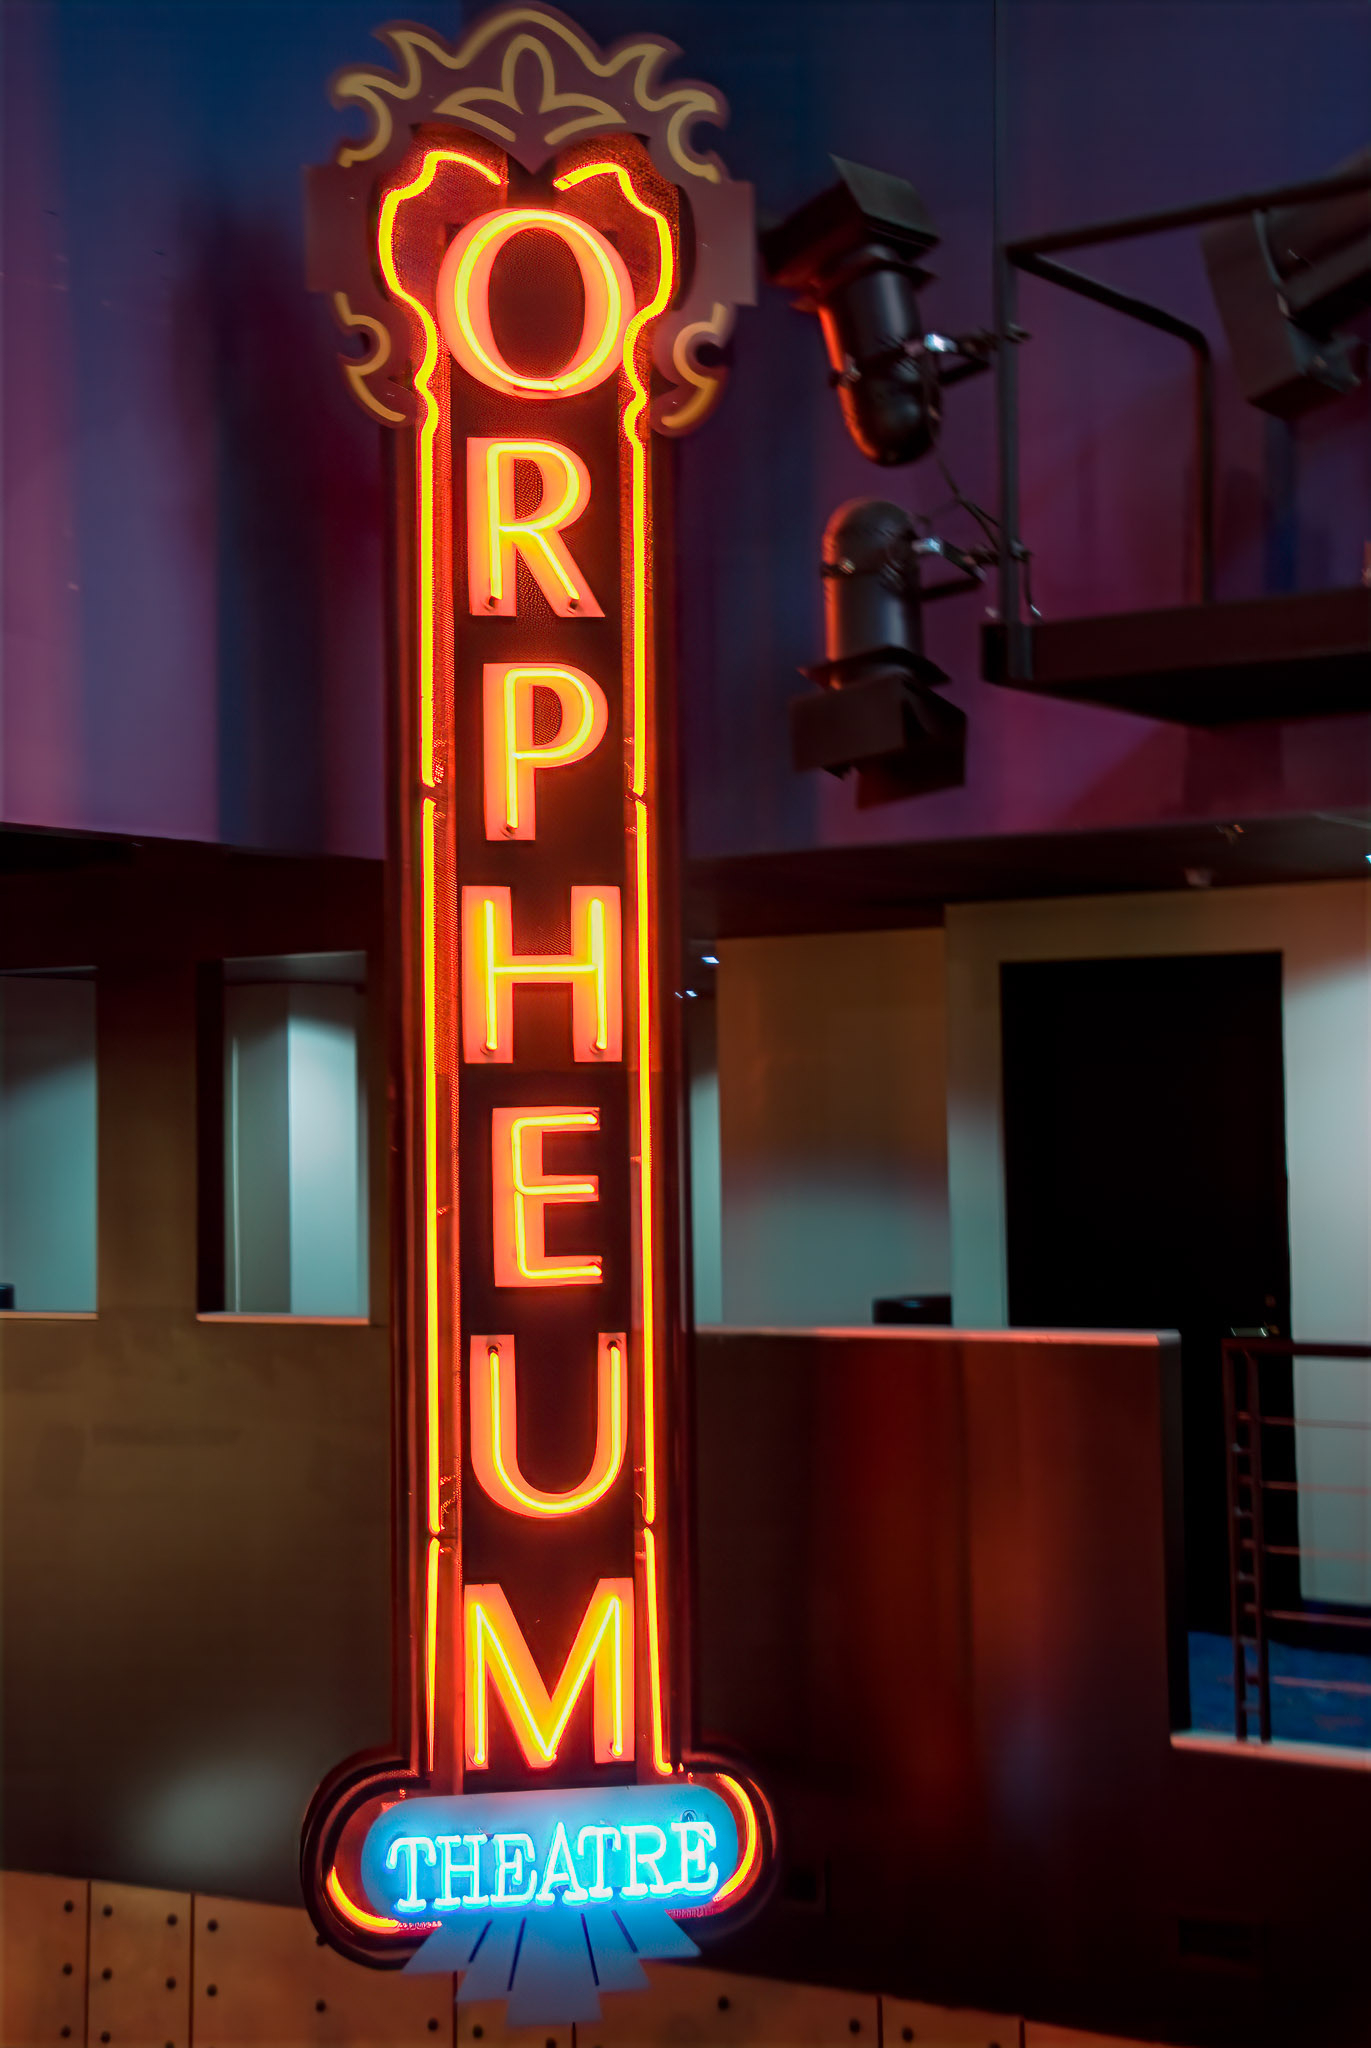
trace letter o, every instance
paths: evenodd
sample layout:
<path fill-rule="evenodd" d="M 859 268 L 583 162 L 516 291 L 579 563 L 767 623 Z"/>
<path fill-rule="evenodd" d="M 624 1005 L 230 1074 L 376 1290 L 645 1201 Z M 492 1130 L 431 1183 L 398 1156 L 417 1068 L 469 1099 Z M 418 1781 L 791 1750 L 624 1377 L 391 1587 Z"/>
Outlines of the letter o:
<path fill-rule="evenodd" d="M 619 253 L 593 228 L 573 216 L 542 209 L 518 208 L 489 212 L 469 224 L 450 244 L 439 271 L 437 298 L 439 322 L 450 351 L 465 370 L 488 387 L 507 394 L 531 397 L 564 396 L 593 389 L 618 369 L 623 334 L 634 309 L 633 287 Z M 530 376 L 511 369 L 495 341 L 489 315 L 489 287 L 494 260 L 515 236 L 530 229 L 556 233 L 576 261 L 584 289 L 585 315 L 580 339 L 571 360 L 554 376 Z"/>

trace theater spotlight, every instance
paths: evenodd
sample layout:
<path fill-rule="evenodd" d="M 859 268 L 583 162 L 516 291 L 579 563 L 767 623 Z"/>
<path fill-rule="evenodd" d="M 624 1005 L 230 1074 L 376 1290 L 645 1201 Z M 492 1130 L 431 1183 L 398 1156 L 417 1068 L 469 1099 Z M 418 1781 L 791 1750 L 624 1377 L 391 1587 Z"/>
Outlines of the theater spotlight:
<path fill-rule="evenodd" d="M 767 276 L 776 286 L 797 292 L 796 306 L 818 314 L 846 425 L 859 448 L 874 462 L 893 467 L 917 460 L 934 446 L 941 420 L 943 388 L 988 367 L 992 338 L 981 333 L 960 337 L 924 333 L 917 293 L 932 277 L 921 261 L 939 240 L 921 199 L 907 181 L 834 157 L 840 181 L 760 236 Z"/>
<path fill-rule="evenodd" d="M 965 779 L 966 719 L 935 692 L 950 680 L 924 654 L 922 607 L 929 600 L 976 587 L 997 551 L 995 523 L 960 492 L 938 458 L 953 501 L 976 521 L 989 545 L 965 549 L 920 530 L 911 515 L 891 502 L 854 500 L 835 511 L 824 535 L 826 660 L 804 671 L 821 688 L 791 704 L 793 761 L 797 768 L 857 773 L 857 803 L 862 807 L 960 785 Z M 918 296 L 931 277 L 922 260 L 939 240 L 919 195 L 903 180 L 834 157 L 840 181 L 761 236 L 762 254 L 771 282 L 798 293 L 795 304 L 819 318 L 844 419 L 853 440 L 870 460 L 887 467 L 909 464 L 936 451 L 946 387 L 989 368 L 995 337 L 983 332 L 956 337 L 925 331 Z M 939 558 L 959 573 L 926 585 L 920 572 L 929 558 Z"/>
<path fill-rule="evenodd" d="M 1339 398 L 1360 384 L 1366 353 L 1364 342 L 1339 330 L 1371 304 L 1371 188 L 1222 221 L 1201 236 L 1204 260 L 1243 396 L 1258 409 L 1289 419 Z M 1371 161 L 1371 151 L 1363 151 L 1338 168 L 1342 171 L 1364 170 Z"/>
<path fill-rule="evenodd" d="M 822 574 L 825 599 L 826 659 L 804 672 L 821 687 L 791 703 L 793 760 L 798 770 L 824 769 L 840 777 L 855 769 L 859 808 L 962 784 L 965 778 L 966 716 L 936 693 L 950 679 L 923 652 L 922 600 L 938 591 L 972 587 L 981 577 L 981 565 L 973 556 L 946 543 L 921 539 L 909 514 L 896 504 L 869 499 L 851 501 L 834 512 L 824 534 Z M 926 592 L 921 585 L 921 564 L 931 553 L 949 561 L 961 573 Z"/>

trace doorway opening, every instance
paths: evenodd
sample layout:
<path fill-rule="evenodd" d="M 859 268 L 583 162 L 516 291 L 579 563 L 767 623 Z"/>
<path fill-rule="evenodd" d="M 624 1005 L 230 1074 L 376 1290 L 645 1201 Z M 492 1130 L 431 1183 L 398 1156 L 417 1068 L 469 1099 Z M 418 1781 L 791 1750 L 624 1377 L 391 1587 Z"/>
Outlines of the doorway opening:
<path fill-rule="evenodd" d="M 1009 1321 L 1020 1327 L 1177 1329 L 1181 1339 L 1186 1623 L 1188 1630 L 1226 1636 L 1231 1622 L 1220 1341 L 1233 1330 L 1288 1335 L 1290 1291 L 1280 957 L 1279 952 L 1013 963 L 1001 966 Z M 1284 1384 L 1263 1390 L 1274 1410 L 1292 1413 L 1288 1368 Z"/>

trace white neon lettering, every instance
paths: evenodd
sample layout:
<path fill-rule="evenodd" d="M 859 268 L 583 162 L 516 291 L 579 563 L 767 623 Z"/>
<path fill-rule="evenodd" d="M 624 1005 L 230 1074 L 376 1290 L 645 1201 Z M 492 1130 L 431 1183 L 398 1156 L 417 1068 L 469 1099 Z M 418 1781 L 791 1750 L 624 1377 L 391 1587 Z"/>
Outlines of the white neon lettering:
<path fill-rule="evenodd" d="M 446 1910 L 457 1906 L 476 1907 L 489 1904 L 491 1900 L 480 1892 L 480 1847 L 489 1839 L 483 1832 L 456 1836 L 436 1837 L 436 1846 L 441 1852 L 442 1890 L 433 1902 L 437 1909 Z M 453 1891 L 454 1879 L 465 1879 L 470 1885 L 469 1895 L 459 1898 Z M 459 1859 L 456 1852 L 464 1848 L 470 1853 Z"/>
<path fill-rule="evenodd" d="M 542 1883 L 537 1894 L 539 1903 L 553 1902 L 555 1896 L 554 1887 L 563 1886 L 563 1902 L 569 1904 L 585 1903 L 589 1895 L 577 1878 L 573 1864 L 565 1824 L 558 1820 L 548 1855 Z"/>
<path fill-rule="evenodd" d="M 716 1833 L 711 1823 L 697 1819 L 670 1822 L 671 1832 L 678 1837 L 681 1855 L 681 1872 L 672 1889 L 689 1893 L 709 1893 L 718 1887 L 719 1877 L 717 1865 L 710 1861 L 706 1867 L 707 1852 L 716 1848 Z"/>
<path fill-rule="evenodd" d="M 622 1833 L 628 1852 L 629 1881 L 622 1888 L 623 1897 L 662 1896 L 670 1894 L 673 1886 L 661 1878 L 660 1861 L 666 1851 L 667 1839 L 662 1829 L 653 1824 L 625 1825 Z M 652 1881 L 650 1885 L 642 1883 L 639 1873 L 640 1864 L 651 1871 Z M 656 1847 L 650 1850 L 640 1843 L 640 1837 L 656 1837 Z"/>
<path fill-rule="evenodd" d="M 490 1903 L 497 1905 L 527 1903 L 533 1897 L 537 1884 L 534 1843 L 528 1834 L 498 1834 L 493 1838 L 495 1850 L 495 1880 Z M 525 1860 L 530 1866 L 526 1887 L 511 1891 L 508 1887 L 511 1882 L 516 1888 L 523 1883 Z"/>
<path fill-rule="evenodd" d="M 386 1869 L 394 1872 L 407 1857 L 406 1889 L 403 1895 L 395 1901 L 395 1911 L 400 1912 L 424 1911 L 428 1902 L 417 1894 L 417 1870 L 421 1852 L 429 1865 L 436 1867 L 437 1857 L 433 1840 L 425 1837 L 401 1837 L 392 1842 L 386 1860 Z"/>
<path fill-rule="evenodd" d="M 590 1899 L 609 1900 L 613 1895 L 612 1888 L 605 1883 L 605 1861 L 606 1843 L 611 1837 L 616 1850 L 621 1846 L 621 1837 L 618 1828 L 604 1825 L 586 1825 L 580 1830 L 577 1840 L 577 1854 L 583 1857 L 588 1839 L 594 1842 L 595 1866 L 594 1881 L 587 1894 Z"/>

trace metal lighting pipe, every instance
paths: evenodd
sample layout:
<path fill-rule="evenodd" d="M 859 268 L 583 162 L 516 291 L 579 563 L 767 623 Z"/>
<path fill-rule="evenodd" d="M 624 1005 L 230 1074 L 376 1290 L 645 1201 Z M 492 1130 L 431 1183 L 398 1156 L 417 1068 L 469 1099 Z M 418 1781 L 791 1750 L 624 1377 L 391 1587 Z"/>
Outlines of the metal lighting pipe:
<path fill-rule="evenodd" d="M 1130 216 L 1024 239 L 1009 246 L 1011 260 L 1165 233 L 1286 206 L 1355 194 L 1371 185 L 1371 163 L 1315 180 L 1275 187 L 1182 208 Z"/>
<path fill-rule="evenodd" d="M 1194 419 L 1196 443 L 1196 512 L 1192 576 L 1193 594 L 1197 602 L 1207 603 L 1213 599 L 1214 516 L 1213 371 L 1209 341 L 1201 329 L 1144 300 L 1028 250 L 1013 257 L 1016 267 L 1184 341 L 1192 352 L 1194 379 Z"/>
<path fill-rule="evenodd" d="M 1125 241 L 1206 225 L 1225 219 L 1354 194 L 1371 187 L 1371 163 L 1319 179 L 1232 196 L 1227 199 L 1106 221 L 1006 243 L 1001 238 L 1005 184 L 1008 71 L 1004 0 L 995 0 L 993 29 L 995 63 L 994 136 L 995 330 L 998 338 L 997 381 L 1002 552 L 999 580 L 1001 622 L 1005 632 L 1005 673 L 1009 680 L 1026 680 L 1030 665 L 1019 658 L 1027 630 L 1019 622 L 1019 499 L 1016 269 L 1021 269 L 1183 340 L 1194 357 L 1194 412 L 1197 447 L 1196 496 L 1196 540 L 1193 578 L 1200 602 L 1212 601 L 1214 542 L 1214 420 L 1212 359 L 1207 338 L 1199 329 L 1132 295 L 1044 258 L 1058 252 Z"/>
<path fill-rule="evenodd" d="M 1004 235 L 1008 164 L 1007 151 L 1009 68 L 1007 8 L 1004 0 L 994 0 L 992 19 L 993 61 L 993 124 L 992 229 L 994 245 L 993 325 L 998 344 L 995 363 L 998 423 L 999 525 L 998 603 L 1000 624 L 1005 637 L 1005 672 L 1010 679 L 1021 677 L 1019 605 L 1019 519 L 1018 370 L 1016 345 L 1017 280 Z"/>

